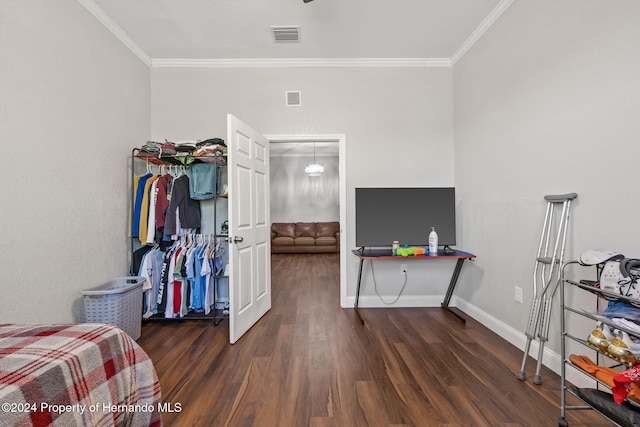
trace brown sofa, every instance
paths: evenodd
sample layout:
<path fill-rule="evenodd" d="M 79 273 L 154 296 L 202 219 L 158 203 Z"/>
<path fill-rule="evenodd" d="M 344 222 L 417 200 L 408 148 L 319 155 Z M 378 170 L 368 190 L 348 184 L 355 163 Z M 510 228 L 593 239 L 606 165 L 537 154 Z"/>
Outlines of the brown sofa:
<path fill-rule="evenodd" d="M 271 253 L 334 253 L 339 252 L 340 244 L 340 229 L 339 222 L 298 222 L 296 223 L 273 223 L 271 227 Z"/>

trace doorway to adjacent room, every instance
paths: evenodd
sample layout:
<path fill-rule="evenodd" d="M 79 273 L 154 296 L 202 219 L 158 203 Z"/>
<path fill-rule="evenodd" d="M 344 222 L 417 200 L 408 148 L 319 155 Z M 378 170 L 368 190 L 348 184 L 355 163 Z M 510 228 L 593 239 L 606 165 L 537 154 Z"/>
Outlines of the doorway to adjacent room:
<path fill-rule="evenodd" d="M 270 143 L 270 186 L 271 222 L 295 222 L 340 221 L 340 270 L 341 306 L 345 306 L 346 296 L 346 237 L 344 231 L 346 220 L 345 135 L 265 135 Z M 322 176 L 309 176 L 305 174 L 305 167 L 310 163 L 322 163 L 325 170 Z"/>

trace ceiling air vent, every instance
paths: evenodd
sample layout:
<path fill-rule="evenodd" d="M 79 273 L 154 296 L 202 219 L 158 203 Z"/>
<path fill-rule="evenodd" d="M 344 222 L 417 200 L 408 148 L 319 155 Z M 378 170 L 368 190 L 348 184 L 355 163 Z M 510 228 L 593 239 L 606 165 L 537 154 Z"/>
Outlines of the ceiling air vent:
<path fill-rule="evenodd" d="M 286 105 L 289 106 L 301 106 L 301 92 L 299 91 L 287 91 L 286 94 Z"/>
<path fill-rule="evenodd" d="M 271 28 L 275 44 L 276 43 L 299 42 L 300 40 L 300 26 L 271 26 Z"/>

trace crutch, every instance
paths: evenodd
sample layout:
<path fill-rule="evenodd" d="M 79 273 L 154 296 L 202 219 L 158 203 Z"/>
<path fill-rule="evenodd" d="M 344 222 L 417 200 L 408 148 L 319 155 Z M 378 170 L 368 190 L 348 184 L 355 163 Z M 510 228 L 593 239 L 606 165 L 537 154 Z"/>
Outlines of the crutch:
<path fill-rule="evenodd" d="M 548 195 L 543 198 L 547 201 L 547 206 L 533 274 L 533 301 L 526 333 L 527 338 L 521 368 L 517 379 L 524 381 L 526 378 L 525 367 L 530 348 L 531 341 L 538 337 L 540 342 L 536 370 L 532 381 L 536 384 L 541 384 L 540 372 L 545 342 L 548 341 L 549 323 L 553 297 L 560 282 L 568 226 L 570 214 L 571 201 L 577 197 L 576 192 L 562 195 Z M 554 215 L 561 211 L 560 217 L 554 222 Z"/>

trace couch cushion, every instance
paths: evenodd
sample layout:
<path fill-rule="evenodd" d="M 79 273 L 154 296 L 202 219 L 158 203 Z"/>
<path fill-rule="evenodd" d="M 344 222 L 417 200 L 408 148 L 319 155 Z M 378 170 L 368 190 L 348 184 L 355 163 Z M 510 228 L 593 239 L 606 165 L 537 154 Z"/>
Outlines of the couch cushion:
<path fill-rule="evenodd" d="M 289 246 L 293 247 L 294 239 L 290 237 L 275 237 L 272 241 L 272 246 Z"/>
<path fill-rule="evenodd" d="M 335 237 L 317 237 L 315 243 L 318 246 L 336 246 L 337 242 Z"/>
<path fill-rule="evenodd" d="M 303 237 L 307 237 L 314 238 L 316 237 L 316 223 L 307 223 L 299 222 L 295 224 L 295 238 Z"/>
<path fill-rule="evenodd" d="M 295 234 L 295 228 L 296 228 L 294 223 L 273 223 L 271 228 L 272 232 L 275 232 L 277 237 L 288 237 L 292 238 L 296 237 Z"/>
<path fill-rule="evenodd" d="M 318 222 L 316 225 L 316 229 L 317 237 L 335 237 L 335 233 L 339 232 L 339 222 Z"/>
<path fill-rule="evenodd" d="M 315 244 L 316 239 L 312 237 L 298 237 L 294 239 L 294 245 L 297 246 L 315 246 L 316 242 Z"/>

